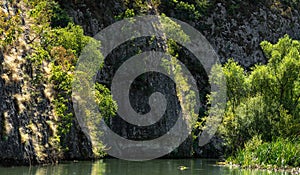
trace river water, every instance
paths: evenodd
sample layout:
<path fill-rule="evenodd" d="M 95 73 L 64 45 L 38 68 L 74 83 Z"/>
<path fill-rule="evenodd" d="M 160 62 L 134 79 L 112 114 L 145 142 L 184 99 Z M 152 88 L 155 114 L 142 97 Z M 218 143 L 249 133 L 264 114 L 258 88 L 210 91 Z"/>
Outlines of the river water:
<path fill-rule="evenodd" d="M 11 167 L 7 168 L 3 167 L 0 167 L 0 175 L 284 175 L 288 173 L 277 173 L 269 171 L 247 170 L 241 170 L 237 168 L 221 167 L 215 165 L 216 161 L 214 160 L 192 159 L 162 159 L 154 160 L 143 162 L 133 162 L 114 159 L 106 159 L 93 162 L 84 161 L 75 163 L 73 162 L 68 162 L 53 166 L 21 167 Z"/>

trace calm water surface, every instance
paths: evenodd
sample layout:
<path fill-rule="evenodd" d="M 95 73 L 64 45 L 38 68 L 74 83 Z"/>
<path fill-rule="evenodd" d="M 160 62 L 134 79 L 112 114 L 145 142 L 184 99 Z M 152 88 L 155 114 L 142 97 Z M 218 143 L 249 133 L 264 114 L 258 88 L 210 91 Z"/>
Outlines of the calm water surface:
<path fill-rule="evenodd" d="M 217 175 L 221 174 L 228 175 L 284 175 L 288 173 L 277 173 L 265 171 L 231 169 L 227 167 L 223 167 L 215 166 L 216 161 L 212 160 L 194 159 L 166 159 L 154 160 L 143 162 L 132 162 L 114 159 L 107 159 L 94 162 L 89 162 L 67 163 L 62 164 L 54 166 L 30 167 L 12 167 L 8 168 L 0 167 L 0 175 Z M 180 166 L 184 166 L 188 168 L 185 170 L 179 170 L 178 167 Z"/>

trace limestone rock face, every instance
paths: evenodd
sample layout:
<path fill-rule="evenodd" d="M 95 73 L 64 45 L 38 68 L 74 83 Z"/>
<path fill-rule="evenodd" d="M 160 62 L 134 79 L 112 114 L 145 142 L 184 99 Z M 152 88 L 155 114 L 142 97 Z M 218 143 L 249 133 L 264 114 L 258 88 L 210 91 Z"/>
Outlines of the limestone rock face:
<path fill-rule="evenodd" d="M 14 46 L 6 55 L 0 50 L 0 159 L 0 164 L 23 164 L 56 162 L 62 158 L 69 159 L 93 159 L 92 147 L 90 142 L 82 132 L 75 118 L 69 134 L 59 139 L 65 143 L 68 150 L 61 150 L 56 141 L 57 123 L 51 95 L 52 83 L 45 81 L 41 84 L 33 84 L 38 76 L 32 72 L 32 65 L 27 62 L 25 56 L 30 50 L 26 45 L 30 24 L 26 19 L 26 9 L 19 8 L 23 16 L 23 25 L 24 33 L 19 40 L 25 47 Z M 256 63 L 267 63 L 259 44 L 265 39 L 274 43 L 286 34 L 290 35 L 294 39 L 300 39 L 300 15 L 297 10 L 256 1 L 246 0 L 242 2 L 235 0 L 228 1 L 216 0 L 214 5 L 198 20 L 190 20 L 183 15 L 178 19 L 188 23 L 203 33 L 218 54 L 222 63 L 226 63 L 226 59 L 233 58 L 246 68 L 250 68 Z M 160 75 L 155 77 L 152 73 L 141 78 L 136 81 L 131 92 L 131 102 L 135 110 L 141 113 L 149 112 L 148 100 L 149 94 L 154 90 L 166 92 L 169 101 L 169 107 L 163 120 L 161 120 L 154 126 L 143 128 L 131 125 L 119 117 L 115 117 L 110 120 L 110 127 L 117 133 L 125 138 L 134 140 L 153 139 L 166 133 L 173 125 L 176 120 L 181 109 L 176 93 L 176 86 L 165 77 Z M 76 24 L 81 25 L 87 35 L 93 36 L 102 29 L 116 22 L 115 17 L 125 11 L 124 0 L 60 0 L 59 2 Z M 111 54 L 97 78 L 98 82 L 110 86 L 112 77 L 120 64 L 140 50 L 144 51 L 153 49 L 164 51 L 164 41 L 157 41 L 154 46 L 148 45 L 148 41 L 140 38 L 134 46 L 120 46 L 119 51 Z M 199 148 L 190 135 L 182 145 L 167 156 L 172 157 L 190 157 L 195 155 L 203 157 L 218 157 L 222 152 L 222 140 L 216 137 L 206 146 Z M 201 112 L 204 116 L 206 95 L 210 91 L 207 77 L 201 68 L 193 71 L 200 92 Z M 184 49 L 179 52 L 179 58 L 188 68 L 193 69 L 198 62 Z M 172 17 L 177 18 L 176 14 L 174 9 L 163 6 L 153 10 L 149 14 L 160 12 Z M 12 16 L 18 7 L 9 7 L 9 0 L 4 0 L 1 7 Z M 43 62 L 45 75 L 48 64 Z"/>
<path fill-rule="evenodd" d="M 280 38 L 287 34 L 296 39 L 300 39 L 299 29 L 300 30 L 299 21 L 300 23 L 299 12 L 295 10 L 288 12 L 284 12 L 261 3 L 254 4 L 246 1 L 246 3 L 241 3 L 238 10 L 237 8 L 233 13 L 230 8 L 223 3 L 218 3 L 212 11 L 203 19 L 196 24 L 196 28 L 200 28 L 203 33 L 203 34 L 209 41 L 220 56 L 221 62 L 225 62 L 228 58 L 232 58 L 240 63 L 244 67 L 248 68 L 257 63 L 266 63 L 266 60 L 260 47 L 260 43 L 265 40 L 275 43 Z M 201 28 L 205 26 L 206 26 L 202 31 Z"/>
<path fill-rule="evenodd" d="M 70 134 L 63 137 L 58 137 L 58 120 L 55 114 L 53 100 L 54 90 L 53 85 L 49 80 L 49 63 L 43 62 L 40 74 L 34 71 L 35 67 L 26 57 L 31 51 L 28 40 L 30 33 L 30 21 L 26 12 L 26 7 L 21 1 L 13 5 L 7 0 L 1 2 L 1 9 L 7 14 L 9 18 L 16 15 L 20 15 L 22 22 L 20 27 L 23 31 L 13 44 L 5 50 L 0 50 L 0 151 L 0 164 L 5 165 L 25 165 L 49 163 L 55 163 L 62 159 L 87 159 L 93 157 L 90 143 L 81 131 L 75 119 L 71 128 Z M 64 142 L 69 149 L 62 151 L 60 143 Z M 21 14 L 16 14 L 19 10 Z M 43 74 L 43 78 L 39 77 Z"/>
<path fill-rule="evenodd" d="M 276 5 L 261 2 L 247 1 L 240 2 L 235 0 L 226 2 L 220 0 L 215 3 L 199 21 L 192 21 L 185 18 L 184 14 L 179 17 L 180 20 L 188 23 L 200 31 L 208 40 L 218 54 L 222 63 L 225 63 L 227 59 L 233 58 L 246 68 L 249 68 L 257 63 L 266 63 L 266 59 L 260 47 L 260 43 L 265 40 L 275 42 L 286 34 L 290 35 L 293 39 L 300 39 L 300 19 L 299 12 L 295 9 L 291 10 L 284 7 L 277 7 Z M 92 36 L 105 27 L 115 22 L 114 16 L 117 16 L 120 12 L 124 11 L 124 5 L 122 1 L 118 0 L 111 1 L 101 0 L 87 1 L 83 1 L 63 4 L 76 23 L 84 27 L 86 34 Z M 148 132 L 148 130 L 140 130 L 129 124 L 117 117 L 111 120 L 111 127 L 120 135 L 130 139 L 142 139 L 155 137 L 165 132 L 170 126 L 159 123 L 161 129 L 154 132 Z M 191 137 L 170 155 L 187 157 L 191 156 L 192 152 L 203 157 L 214 157 L 219 156 L 222 151 L 221 143 L 220 139 L 214 137 L 210 144 L 202 148 L 194 148 Z M 113 76 L 112 70 L 114 65 L 118 62 L 117 58 L 123 57 L 116 54 L 108 63 L 102 72 L 102 77 L 98 78 L 100 82 L 109 85 L 109 77 Z M 203 73 L 200 71 L 194 75 L 201 87 L 200 88 L 205 89 L 203 94 L 207 93 L 207 81 L 203 81 Z M 158 10 L 173 18 L 177 17 L 174 9 L 169 8 L 162 6 Z M 137 90 L 133 92 L 136 104 L 142 104 L 143 94 Z M 165 80 L 159 78 L 151 81 L 159 87 Z M 180 105 L 173 104 L 169 111 L 175 111 L 180 109 Z M 169 117 L 173 118 L 177 115 L 169 113 Z M 145 82 L 141 82 L 139 86 L 145 86 Z M 130 52 L 125 48 L 123 53 Z M 188 57 L 185 53 L 183 61 Z M 205 97 L 201 101 L 205 104 Z M 140 110 L 147 110 L 145 106 Z M 142 42 L 136 44 L 139 46 Z"/>
<path fill-rule="evenodd" d="M 225 62 L 229 58 L 233 58 L 243 66 L 248 68 L 259 62 L 264 64 L 266 61 L 259 45 L 262 41 L 266 40 L 274 43 L 286 34 L 290 35 L 294 39 L 300 39 L 300 15 L 297 9 L 291 9 L 284 7 L 277 7 L 273 4 L 264 3 L 264 1 L 260 2 L 245 1 L 241 2 L 234 0 L 226 2 L 219 0 L 210 8 L 206 14 L 202 16 L 200 20 L 196 21 L 192 21 L 182 15 L 178 19 L 188 23 L 199 30 L 204 35 L 214 48 L 220 57 L 221 62 Z M 62 5 L 67 9 L 68 13 L 74 20 L 78 24 L 84 27 L 86 34 L 93 36 L 100 30 L 114 22 L 117 15 L 124 11 L 124 6 L 123 1 L 119 0 L 107 1 L 109 0 L 83 0 L 71 3 L 69 2 Z M 168 16 L 176 18 L 176 16 L 173 9 L 161 7 L 159 10 Z"/>

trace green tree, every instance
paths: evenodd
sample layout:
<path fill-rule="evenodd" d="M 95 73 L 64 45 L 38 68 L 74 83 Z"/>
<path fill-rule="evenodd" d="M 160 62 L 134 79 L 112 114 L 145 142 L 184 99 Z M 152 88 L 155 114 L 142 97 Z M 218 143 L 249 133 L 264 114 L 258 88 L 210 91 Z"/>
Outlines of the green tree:
<path fill-rule="evenodd" d="M 227 81 L 227 90 L 228 100 L 225 115 L 219 133 L 223 136 L 230 151 L 234 151 L 243 147 L 246 142 L 256 135 L 260 135 L 263 141 L 271 141 L 275 140 L 279 137 L 295 137 L 299 138 L 300 132 L 300 103 L 300 73 L 300 42 L 292 39 L 287 35 L 282 38 L 276 44 L 272 44 L 266 41 L 262 42 L 261 46 L 268 60 L 267 65 L 255 65 L 248 74 L 244 69 L 231 59 L 223 66 L 223 72 Z"/>

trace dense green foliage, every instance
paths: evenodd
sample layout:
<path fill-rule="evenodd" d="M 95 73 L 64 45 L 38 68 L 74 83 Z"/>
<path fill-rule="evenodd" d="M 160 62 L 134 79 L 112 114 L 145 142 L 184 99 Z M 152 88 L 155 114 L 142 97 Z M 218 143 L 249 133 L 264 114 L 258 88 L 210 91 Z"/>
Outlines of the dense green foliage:
<path fill-rule="evenodd" d="M 194 1 L 184 0 L 152 0 L 148 1 L 142 0 L 137 0 L 131 1 L 125 0 L 124 5 L 126 10 L 120 14 L 115 17 L 118 20 L 125 18 L 134 17 L 132 16 L 147 14 L 161 14 L 159 9 L 169 9 L 167 10 L 163 10 L 169 15 L 169 11 L 168 10 L 172 10 L 173 11 L 175 16 L 171 15 L 172 17 L 176 17 L 178 19 L 189 21 L 194 21 L 199 20 L 202 15 L 206 13 L 207 9 L 211 4 L 208 0 L 198 0 Z"/>
<path fill-rule="evenodd" d="M 106 123 L 109 124 L 109 122 L 110 118 L 115 116 L 116 114 L 117 109 L 117 105 L 115 101 L 113 101 L 112 96 L 109 89 L 103 85 L 98 83 L 96 83 L 95 87 L 96 91 L 95 94 L 96 98 L 96 102 L 99 106 L 99 110 L 100 110 Z"/>
<path fill-rule="evenodd" d="M 244 149 L 239 149 L 236 154 L 234 158 L 229 158 L 229 160 L 236 164 L 242 165 L 244 167 L 256 167 L 258 166 L 262 168 L 269 168 L 271 164 L 272 168 L 282 168 L 287 166 L 291 166 L 296 167 L 300 166 L 300 141 L 298 140 L 287 139 L 279 138 L 272 142 L 262 142 L 261 138 L 254 136 L 253 139 L 247 142 Z"/>
<path fill-rule="evenodd" d="M 55 112 L 58 118 L 57 124 L 58 126 L 58 138 L 65 138 L 69 133 L 71 128 L 74 123 L 75 118 L 72 105 L 72 82 L 74 78 L 74 73 L 76 64 L 82 50 L 89 42 L 93 40 L 91 37 L 85 36 L 82 27 L 73 24 L 56 2 L 51 0 L 45 0 L 41 1 L 31 1 L 29 4 L 33 9 L 29 12 L 31 16 L 35 21 L 35 25 L 31 28 L 34 33 L 34 38 L 31 40 L 33 53 L 27 56 L 27 57 L 34 67 L 33 70 L 36 75 L 34 83 L 38 84 L 49 81 L 53 84 L 55 92 L 53 101 Z M 105 120 L 115 115 L 116 105 L 112 98 L 108 89 L 102 85 L 98 84 L 96 86 L 96 101 L 99 105 L 101 113 Z M 43 70 L 45 62 L 50 63 L 50 73 L 48 76 Z M 64 149 L 68 149 L 65 144 L 61 139 L 61 145 Z M 104 151 L 102 150 L 97 150 L 96 155 L 104 155 L 98 152 Z"/>
<path fill-rule="evenodd" d="M 278 159 L 275 156 L 264 161 L 259 158 L 264 154 L 258 151 L 271 151 L 265 156 L 272 156 L 272 152 L 278 149 L 277 145 L 281 145 L 284 152 L 290 156 L 295 155 L 289 147 L 291 145 L 299 149 L 299 142 L 291 142 L 290 139 L 299 139 L 300 133 L 300 56 L 300 42 L 293 40 L 286 36 L 274 44 L 265 41 L 260 44 L 268 60 L 266 65 L 255 65 L 250 72 L 246 72 L 244 69 L 231 59 L 222 68 L 227 81 L 228 100 L 225 115 L 219 132 L 224 139 L 229 153 L 234 155 L 238 149 L 237 160 L 244 159 L 241 163 L 246 165 L 250 162 L 244 156 L 251 152 L 251 144 L 250 140 L 257 137 L 261 138 L 261 142 L 272 142 L 261 144 L 254 154 L 249 157 L 255 162 L 256 158 L 260 160 L 256 163 L 274 164 L 278 165 L 278 161 L 272 159 Z M 290 160 L 283 155 L 282 159 L 284 159 L 282 165 L 298 166 L 299 158 Z M 291 138 L 285 140 L 279 138 Z M 244 151 L 241 151 L 244 147 L 246 147 Z"/>
<path fill-rule="evenodd" d="M 9 49 L 6 47 L 13 45 L 14 43 L 20 35 L 23 32 L 21 27 L 20 26 L 21 24 L 20 11 L 17 11 L 15 15 L 11 15 L 6 12 L 1 8 L 0 11 L 0 50 L 4 50 Z"/>
<path fill-rule="evenodd" d="M 37 77 L 35 83 L 39 83 L 49 77 L 44 77 L 42 71 L 42 63 L 45 61 L 51 62 L 51 71 L 49 79 L 53 82 L 57 94 L 55 95 L 54 104 L 56 113 L 59 118 L 59 128 L 60 134 L 66 134 L 69 130 L 73 122 L 73 117 L 71 104 L 71 90 L 72 74 L 78 56 L 81 50 L 88 41 L 88 37 L 84 36 L 82 28 L 71 23 L 65 28 L 53 28 L 50 26 L 52 18 L 57 15 L 52 11 L 58 8 L 58 4 L 53 1 L 39 1 L 35 2 L 31 1 L 31 5 L 34 7 L 30 13 L 33 19 L 35 19 L 35 23 L 39 24 L 42 21 L 41 25 L 33 25 L 32 28 L 35 34 L 32 46 L 34 53 L 27 57 L 34 64 Z"/>

